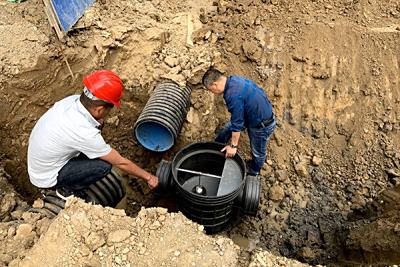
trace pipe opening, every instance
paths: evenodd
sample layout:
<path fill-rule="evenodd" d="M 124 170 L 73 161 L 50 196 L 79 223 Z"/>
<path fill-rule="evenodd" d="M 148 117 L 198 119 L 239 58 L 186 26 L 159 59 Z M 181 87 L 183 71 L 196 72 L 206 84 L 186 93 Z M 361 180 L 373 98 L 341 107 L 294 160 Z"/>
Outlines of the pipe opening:
<path fill-rule="evenodd" d="M 138 140 L 145 148 L 153 151 L 157 151 L 162 152 L 167 150 L 171 148 L 174 144 L 174 136 L 172 132 L 168 128 L 157 122 L 151 121 L 146 121 L 137 125 L 135 129 L 135 135 Z"/>

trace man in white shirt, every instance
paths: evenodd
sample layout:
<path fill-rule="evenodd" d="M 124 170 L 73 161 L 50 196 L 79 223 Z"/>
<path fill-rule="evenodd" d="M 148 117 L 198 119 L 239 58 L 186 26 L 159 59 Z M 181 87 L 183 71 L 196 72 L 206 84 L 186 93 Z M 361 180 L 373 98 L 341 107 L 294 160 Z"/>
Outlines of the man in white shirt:
<path fill-rule="evenodd" d="M 122 80 L 114 73 L 107 70 L 99 70 L 84 78 L 85 87 L 82 94 L 67 97 L 58 102 L 40 118 L 33 129 L 29 139 L 28 154 L 28 170 L 31 183 L 40 188 L 56 188 L 59 196 L 65 198 L 73 194 L 77 195 L 90 185 L 101 179 L 109 173 L 114 166 L 134 176 L 145 180 L 151 189 L 158 186 L 158 178 L 138 166 L 131 161 L 123 157 L 114 149 L 104 141 L 100 130 L 105 118 L 114 106 L 119 107 L 123 89 Z"/>

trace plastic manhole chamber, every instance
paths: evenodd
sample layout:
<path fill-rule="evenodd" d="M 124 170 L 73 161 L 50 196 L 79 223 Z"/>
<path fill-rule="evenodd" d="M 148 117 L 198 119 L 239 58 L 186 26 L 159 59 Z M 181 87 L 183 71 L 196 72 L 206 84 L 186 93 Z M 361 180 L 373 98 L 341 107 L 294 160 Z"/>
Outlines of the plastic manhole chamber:
<path fill-rule="evenodd" d="M 232 158 L 225 158 L 225 154 L 219 151 L 225 146 L 222 144 L 211 142 L 201 142 L 192 144 L 179 151 L 171 163 L 163 161 L 160 165 L 157 174 L 160 179 L 160 183 L 158 191 L 166 192 L 175 191 L 178 199 L 178 209 L 184 213 L 187 217 L 203 225 L 208 233 L 214 233 L 222 230 L 236 213 L 234 209 L 241 208 L 245 214 L 254 215 L 257 210 L 259 201 L 259 184 L 256 177 L 246 177 L 246 168 L 243 159 L 238 155 Z M 246 188 L 252 192 L 246 192 Z"/>

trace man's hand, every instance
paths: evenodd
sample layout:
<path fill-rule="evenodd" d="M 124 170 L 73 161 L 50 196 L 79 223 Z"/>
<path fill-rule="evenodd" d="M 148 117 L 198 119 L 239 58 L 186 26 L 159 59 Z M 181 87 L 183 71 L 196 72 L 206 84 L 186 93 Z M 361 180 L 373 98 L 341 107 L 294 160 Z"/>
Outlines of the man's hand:
<path fill-rule="evenodd" d="M 235 156 L 237 152 L 237 148 L 233 148 L 229 145 L 225 146 L 221 151 L 222 152 L 226 152 L 225 155 L 226 158 L 230 158 Z"/>
<path fill-rule="evenodd" d="M 155 175 L 150 175 L 150 177 L 147 181 L 148 185 L 151 189 L 153 189 L 157 187 L 159 182 L 158 177 L 154 176 Z"/>

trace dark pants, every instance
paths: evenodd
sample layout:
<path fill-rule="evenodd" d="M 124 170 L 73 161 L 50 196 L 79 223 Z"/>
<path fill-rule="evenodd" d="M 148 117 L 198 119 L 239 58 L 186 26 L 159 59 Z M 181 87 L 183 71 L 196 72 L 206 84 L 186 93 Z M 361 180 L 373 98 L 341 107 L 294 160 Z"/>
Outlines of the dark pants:
<path fill-rule="evenodd" d="M 258 175 L 264 163 L 266 158 L 267 148 L 267 144 L 269 139 L 273 132 L 276 127 L 276 121 L 274 120 L 273 122 L 266 126 L 262 128 L 249 128 L 247 129 L 250 141 L 251 150 L 252 154 L 252 159 L 249 166 L 248 175 Z M 232 135 L 232 131 L 230 129 L 232 125 L 229 121 L 219 133 L 215 140 L 216 142 L 223 143 L 227 143 L 230 139 Z"/>
<path fill-rule="evenodd" d="M 85 155 L 81 153 L 78 157 L 72 159 L 60 170 L 58 174 L 56 188 L 62 187 L 68 189 L 72 191 L 80 191 L 87 188 L 87 187 L 101 179 L 111 172 L 112 166 L 111 164 L 107 162 L 100 159 L 88 159 Z"/>

